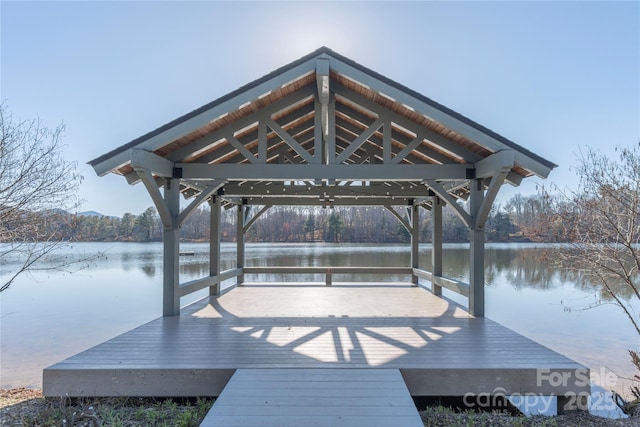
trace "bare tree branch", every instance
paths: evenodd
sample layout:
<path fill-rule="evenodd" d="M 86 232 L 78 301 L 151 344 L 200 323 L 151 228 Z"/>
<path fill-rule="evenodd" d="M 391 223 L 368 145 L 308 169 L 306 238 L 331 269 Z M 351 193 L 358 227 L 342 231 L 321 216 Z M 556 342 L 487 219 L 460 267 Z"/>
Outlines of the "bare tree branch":
<path fill-rule="evenodd" d="M 80 203 L 76 193 L 83 176 L 76 172 L 77 163 L 66 160 L 62 155 L 62 135 L 65 127 L 61 125 L 52 130 L 45 127 L 39 119 L 15 122 L 5 105 L 0 105 L 0 258 L 3 268 L 0 292 L 6 290 L 20 275 L 38 268 L 67 270 L 74 264 L 82 260 L 54 257 L 54 251 L 64 246 L 74 238 L 65 225 L 68 212 L 77 209 Z M 46 266 L 37 267 L 46 257 Z"/>
<path fill-rule="evenodd" d="M 623 311 L 636 331 L 640 336 L 640 143 L 630 147 L 618 148 L 619 159 L 614 160 L 590 148 L 580 158 L 576 172 L 581 180 L 577 190 L 560 193 L 550 198 L 554 200 L 546 221 L 562 223 L 562 239 L 570 243 L 570 249 L 562 252 L 561 264 L 581 273 L 585 277 L 601 284 L 603 292 L 611 298 Z M 640 358 L 635 350 L 629 350 L 634 364 L 640 371 Z M 635 388 L 639 395 L 636 403 L 640 403 L 640 388 Z"/>

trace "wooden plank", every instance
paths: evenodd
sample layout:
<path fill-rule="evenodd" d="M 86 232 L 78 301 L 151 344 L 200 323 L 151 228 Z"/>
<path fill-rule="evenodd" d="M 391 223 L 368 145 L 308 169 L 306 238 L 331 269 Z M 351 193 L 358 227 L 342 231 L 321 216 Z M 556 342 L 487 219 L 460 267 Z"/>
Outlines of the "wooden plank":
<path fill-rule="evenodd" d="M 384 426 L 419 426 L 423 425 L 398 369 L 321 369 L 238 369 L 201 424 L 202 427 L 226 425 L 230 422 L 234 425 L 296 425 L 304 418 L 304 425 L 326 425 L 355 426 L 369 425 Z"/>
<path fill-rule="evenodd" d="M 537 369 L 532 367 L 516 369 L 493 368 L 485 369 L 459 369 L 441 368 L 436 370 L 422 369 L 402 369 L 401 372 L 412 395 L 421 396 L 462 396 L 468 393 L 476 394 L 500 392 L 504 395 L 523 395 L 527 394 L 543 396 L 560 395 L 575 396 L 584 393 L 590 394 L 590 385 L 583 383 L 580 379 L 589 377 L 589 370 L 585 368 L 566 367 L 562 368 L 555 367 L 551 369 L 555 375 L 569 379 L 565 384 L 552 386 L 548 381 L 540 381 L 538 375 L 543 365 L 541 363 Z"/>
<path fill-rule="evenodd" d="M 330 270 L 334 274 L 390 274 L 411 274 L 413 270 L 409 267 L 344 267 L 340 266 L 336 267 L 329 266 L 299 267 L 273 267 L 266 266 L 262 267 L 244 267 L 244 274 L 323 274 Z"/>
<path fill-rule="evenodd" d="M 181 297 L 185 296 L 204 288 L 218 284 L 218 285 L 222 282 L 242 274 L 242 269 L 237 268 L 233 268 L 224 271 L 217 275 L 213 276 L 209 276 L 180 284 L 179 291 Z"/>
<path fill-rule="evenodd" d="M 120 369 L 98 369 L 94 366 L 83 369 L 44 369 L 43 374 L 43 394 L 50 397 L 72 396 L 76 397 L 91 396 L 150 396 L 161 397 L 204 396 L 218 396 L 235 371 L 234 369 L 182 369 L 176 370 L 165 367 L 155 369 L 142 367 L 137 368 L 128 366 Z"/>
<path fill-rule="evenodd" d="M 433 275 L 432 272 L 414 268 L 413 270 L 413 274 L 418 277 L 432 282 L 432 286 L 434 285 L 446 288 L 466 297 L 470 296 L 469 295 L 469 284 L 456 280 L 437 275 Z"/>

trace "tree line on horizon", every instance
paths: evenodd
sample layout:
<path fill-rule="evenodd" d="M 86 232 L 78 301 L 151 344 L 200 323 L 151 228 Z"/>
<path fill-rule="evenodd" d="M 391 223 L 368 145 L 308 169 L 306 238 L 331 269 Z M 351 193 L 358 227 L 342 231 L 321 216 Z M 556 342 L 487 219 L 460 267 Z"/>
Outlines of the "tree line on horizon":
<path fill-rule="evenodd" d="M 245 236 L 247 242 L 337 242 L 360 243 L 405 243 L 410 241 L 410 234 L 392 214 L 382 207 L 337 207 L 333 209 L 306 207 L 274 206 L 258 219 Z M 59 237 L 64 240 L 85 241 L 117 241 L 150 242 L 162 240 L 162 225 L 155 208 L 150 207 L 138 216 L 127 212 L 120 218 L 111 216 L 58 214 L 60 218 L 57 224 Z M 535 195 L 525 197 L 517 193 L 502 206 L 494 205 L 486 224 L 486 241 L 504 242 L 513 241 L 557 241 L 545 217 L 545 196 Z M 181 239 L 189 241 L 209 241 L 210 208 L 204 206 L 197 210 L 181 228 Z M 443 213 L 443 237 L 445 242 L 466 242 L 468 238 L 468 229 L 449 206 L 445 206 Z M 222 241 L 236 241 L 236 209 L 223 210 L 222 225 Z M 420 213 L 420 242 L 431 242 L 431 213 L 421 208 Z"/>

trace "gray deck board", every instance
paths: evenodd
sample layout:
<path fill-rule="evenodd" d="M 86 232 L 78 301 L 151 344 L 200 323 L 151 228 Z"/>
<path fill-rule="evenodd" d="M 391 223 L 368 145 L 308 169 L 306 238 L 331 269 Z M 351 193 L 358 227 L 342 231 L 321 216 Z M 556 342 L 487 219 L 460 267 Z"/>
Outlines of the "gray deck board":
<path fill-rule="evenodd" d="M 169 395 L 178 396 L 201 395 L 217 396 L 236 369 L 259 368 L 377 368 L 400 369 L 412 394 L 462 395 L 467 391 L 490 391 L 499 386 L 515 392 L 550 392 L 536 385 L 536 373 L 539 368 L 568 372 L 587 368 L 487 318 L 474 318 L 456 304 L 433 295 L 421 288 L 404 286 L 352 286 L 310 287 L 246 286 L 234 289 L 219 297 L 206 298 L 184 308 L 180 316 L 157 319 L 45 369 L 42 389 L 46 396 L 75 395 Z M 555 392 L 585 390 L 568 387 Z"/>
<path fill-rule="evenodd" d="M 239 426 L 364 426 L 394 426 L 418 427 L 423 425 L 402 377 L 397 369 L 343 369 L 303 368 L 299 369 L 241 369 L 237 370 L 203 421 L 200 427 Z"/>

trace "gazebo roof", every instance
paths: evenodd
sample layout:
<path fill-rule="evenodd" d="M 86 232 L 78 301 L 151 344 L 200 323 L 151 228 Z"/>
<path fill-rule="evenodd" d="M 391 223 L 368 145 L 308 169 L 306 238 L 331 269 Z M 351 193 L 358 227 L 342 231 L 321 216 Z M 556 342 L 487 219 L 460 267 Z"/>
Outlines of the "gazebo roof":
<path fill-rule="evenodd" d="M 435 193 L 449 200 L 468 197 L 470 180 L 482 180 L 488 188 L 492 178 L 501 175 L 498 187 L 505 181 L 518 186 L 523 178 L 534 175 L 545 178 L 556 165 L 458 113 L 323 46 L 311 53 L 89 162 L 99 176 L 111 173 L 122 175 L 132 184 L 141 180 L 149 187 L 151 179 L 161 186 L 166 178 L 179 178 L 181 191 L 185 197 L 217 193 L 232 203 L 319 205 L 326 202 L 350 204 L 383 204 L 428 203 L 427 195 Z"/>

